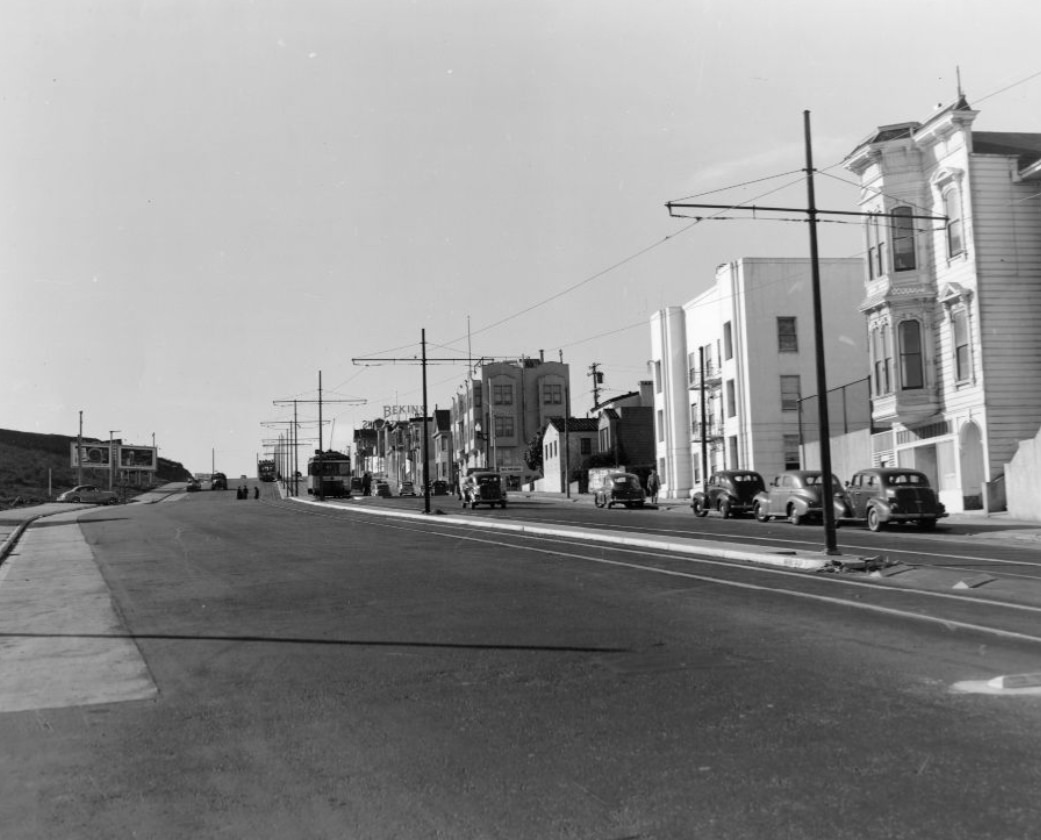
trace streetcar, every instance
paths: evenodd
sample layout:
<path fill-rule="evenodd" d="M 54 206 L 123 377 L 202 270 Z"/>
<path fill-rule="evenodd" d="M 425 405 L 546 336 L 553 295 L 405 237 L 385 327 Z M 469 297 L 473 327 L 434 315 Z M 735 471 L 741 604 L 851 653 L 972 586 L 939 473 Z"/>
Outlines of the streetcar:
<path fill-rule="evenodd" d="M 263 482 L 273 482 L 276 478 L 276 466 L 274 460 L 262 460 L 258 462 L 258 479 Z"/>
<path fill-rule="evenodd" d="M 351 485 L 350 459 L 348 455 L 333 451 L 317 452 L 307 461 L 307 494 L 322 497 L 349 497 Z"/>

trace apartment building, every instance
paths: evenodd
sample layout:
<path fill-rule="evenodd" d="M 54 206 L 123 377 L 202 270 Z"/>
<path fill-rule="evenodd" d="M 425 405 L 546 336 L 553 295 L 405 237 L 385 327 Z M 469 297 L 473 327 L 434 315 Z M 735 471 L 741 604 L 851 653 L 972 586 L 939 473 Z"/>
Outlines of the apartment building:
<path fill-rule="evenodd" d="M 931 476 L 948 511 L 1003 507 L 1001 478 L 1020 441 L 1036 436 L 1041 425 L 1041 143 L 1041 133 L 977 132 L 973 127 L 979 113 L 960 95 L 956 103 L 933 114 L 926 121 L 881 125 L 853 149 L 844 165 L 861 180 L 861 209 L 874 215 L 866 221 L 867 270 L 859 308 L 868 330 L 874 424 L 879 430 L 872 440 L 873 462 L 918 468 Z"/>
<path fill-rule="evenodd" d="M 520 489 L 521 483 L 536 479 L 539 475 L 528 468 L 524 459 L 528 444 L 550 418 L 569 414 L 569 366 L 563 362 L 547 362 L 541 357 L 484 363 L 475 367 L 473 375 L 461 384 L 451 406 L 451 427 L 458 475 L 463 476 L 470 468 L 493 468 L 504 474 L 509 489 Z"/>
<path fill-rule="evenodd" d="M 656 460 L 664 498 L 687 498 L 710 472 L 721 469 L 754 469 L 766 475 L 801 466 L 800 401 L 817 393 L 811 261 L 803 258 L 744 258 L 718 266 L 712 287 L 684 305 L 662 309 L 651 317 L 651 366 L 653 376 Z M 858 258 L 820 259 L 822 318 L 825 330 L 826 379 L 829 388 L 863 379 L 867 374 L 866 336 L 863 320 L 855 305 L 863 289 L 863 261 Z"/>

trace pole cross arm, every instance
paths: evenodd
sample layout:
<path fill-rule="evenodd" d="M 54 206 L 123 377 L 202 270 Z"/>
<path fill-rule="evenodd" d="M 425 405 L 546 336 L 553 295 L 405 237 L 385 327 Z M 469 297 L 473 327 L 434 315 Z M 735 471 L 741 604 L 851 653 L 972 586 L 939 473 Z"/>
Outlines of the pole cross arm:
<path fill-rule="evenodd" d="M 754 213 L 759 212 L 809 213 L 808 208 L 790 207 L 779 207 L 756 205 L 706 204 L 679 202 L 667 202 L 666 206 L 672 216 L 675 208 L 692 209 L 713 209 L 731 211 L 747 210 Z M 925 220 L 947 223 L 950 217 L 924 214 L 901 214 L 855 211 L 827 210 L 817 208 L 813 211 L 818 214 L 881 218 L 895 218 Z"/>

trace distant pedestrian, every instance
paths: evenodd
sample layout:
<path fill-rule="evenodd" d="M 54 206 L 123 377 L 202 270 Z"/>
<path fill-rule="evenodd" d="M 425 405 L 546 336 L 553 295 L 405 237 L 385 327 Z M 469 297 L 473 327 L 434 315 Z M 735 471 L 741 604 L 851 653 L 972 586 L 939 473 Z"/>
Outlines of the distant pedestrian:
<path fill-rule="evenodd" d="M 652 504 L 656 504 L 658 501 L 658 495 L 660 487 L 660 480 L 658 475 L 652 467 L 647 479 L 647 491 Z"/>
<path fill-rule="evenodd" d="M 369 472 L 365 472 L 362 478 L 362 486 L 363 496 L 369 496 L 371 493 L 371 486 L 372 478 Z"/>
<path fill-rule="evenodd" d="M 257 501 L 260 497 L 259 486 L 255 486 L 254 489 L 253 498 Z"/>

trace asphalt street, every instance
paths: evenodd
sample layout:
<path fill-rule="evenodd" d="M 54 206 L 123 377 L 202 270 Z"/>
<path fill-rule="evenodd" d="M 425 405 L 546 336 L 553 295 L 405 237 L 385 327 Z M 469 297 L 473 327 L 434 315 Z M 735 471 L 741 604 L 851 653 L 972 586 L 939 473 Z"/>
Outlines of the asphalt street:
<path fill-rule="evenodd" d="M 989 838 L 1030 837 L 1038 818 L 1040 708 L 1030 685 L 1010 686 L 999 698 L 957 692 L 957 681 L 1027 673 L 1037 660 L 1041 639 L 1026 639 L 1037 612 L 1020 605 L 1015 612 L 1022 638 L 989 632 L 970 593 L 907 592 L 789 566 L 790 555 L 727 559 L 725 541 L 701 541 L 698 551 L 673 534 L 661 540 L 585 525 L 518 523 L 500 515 L 422 514 L 413 501 L 304 502 L 279 499 L 270 487 L 261 501 L 236 502 L 233 494 L 161 493 L 124 508 L 53 508 L 20 536 L 0 570 L 0 662 L 15 663 L 0 678 L 1 818 L 5 838 L 68 837 L 571 838 Z M 562 503 L 541 498 L 546 520 Z"/>

